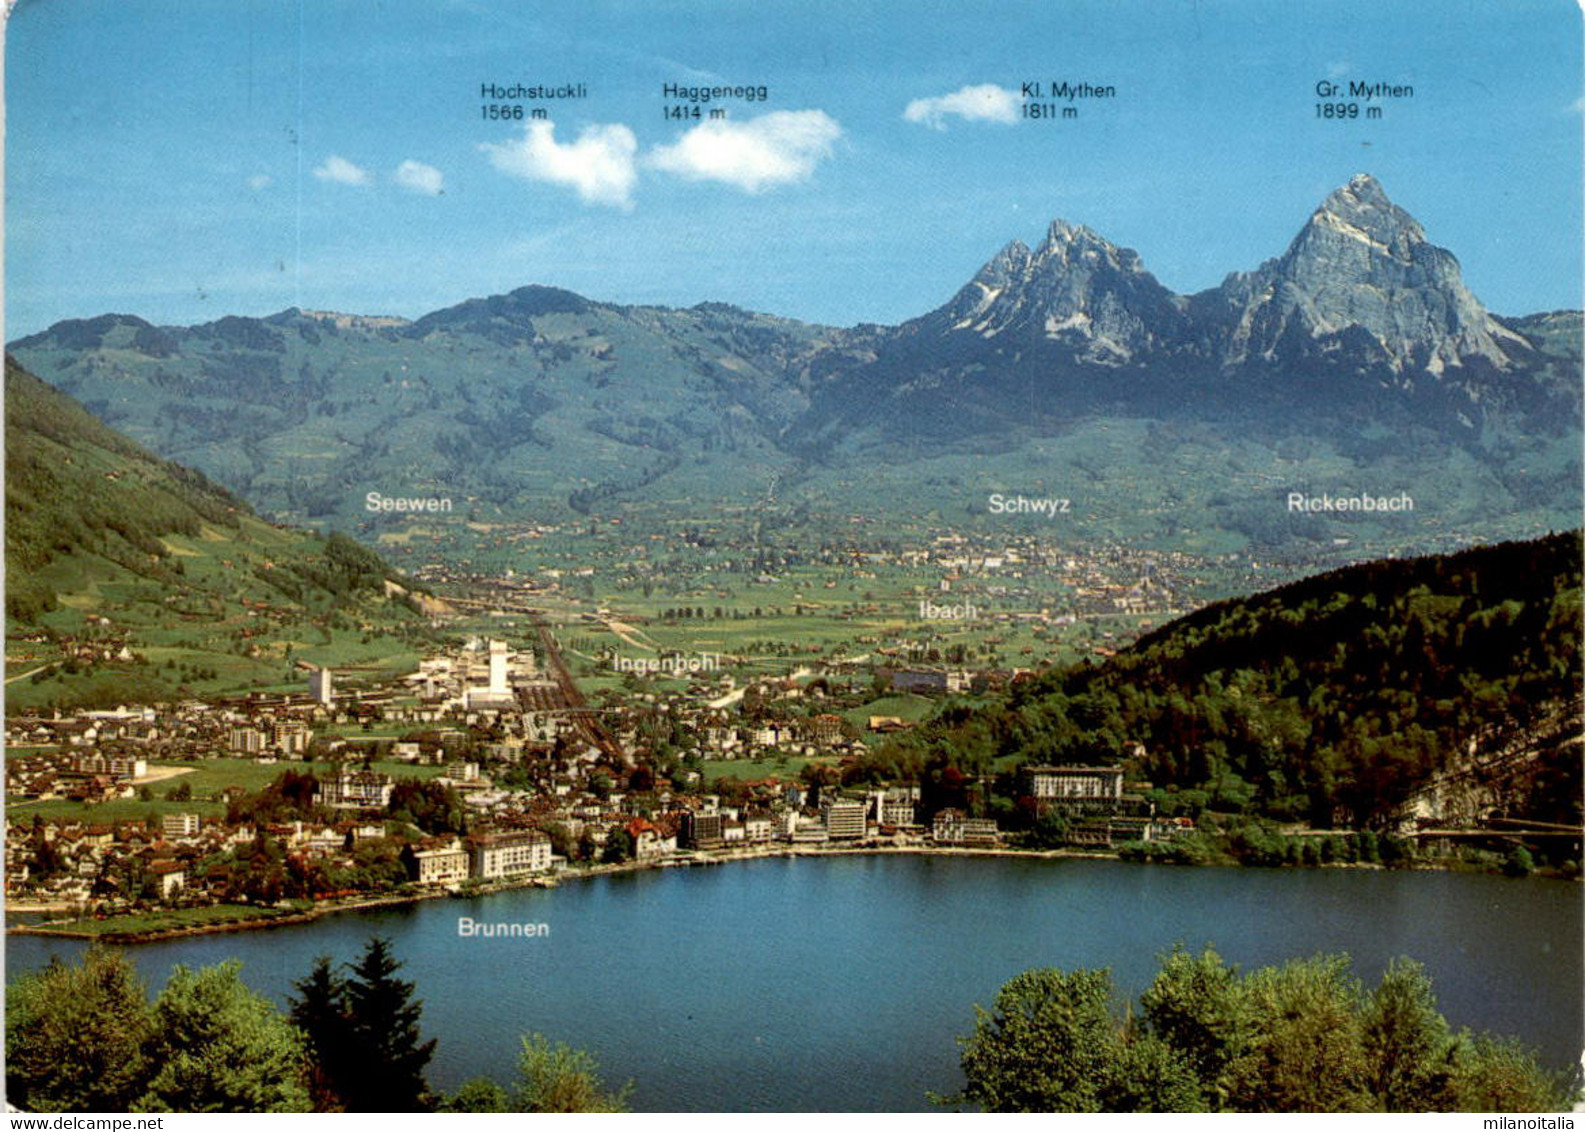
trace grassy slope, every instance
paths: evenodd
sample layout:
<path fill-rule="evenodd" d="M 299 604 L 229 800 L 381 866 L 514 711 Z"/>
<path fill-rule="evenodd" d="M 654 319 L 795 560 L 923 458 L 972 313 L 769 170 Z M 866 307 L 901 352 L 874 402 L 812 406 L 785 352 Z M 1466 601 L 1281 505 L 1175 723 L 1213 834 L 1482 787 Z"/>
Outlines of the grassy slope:
<path fill-rule="evenodd" d="M 6 451 L 8 676 L 61 659 L 53 643 L 15 641 L 21 634 L 43 632 L 129 643 L 138 659 L 94 664 L 74 673 L 59 666 L 8 686 L 6 699 L 16 706 L 141 700 L 245 686 L 299 686 L 302 678 L 291 662 L 367 662 L 412 653 L 399 636 L 411 618 L 404 608 L 383 598 L 379 562 L 347 570 L 337 565 L 325 539 L 264 523 L 242 502 L 190 470 L 166 463 L 99 422 L 76 403 L 8 361 L 6 380 Z"/>

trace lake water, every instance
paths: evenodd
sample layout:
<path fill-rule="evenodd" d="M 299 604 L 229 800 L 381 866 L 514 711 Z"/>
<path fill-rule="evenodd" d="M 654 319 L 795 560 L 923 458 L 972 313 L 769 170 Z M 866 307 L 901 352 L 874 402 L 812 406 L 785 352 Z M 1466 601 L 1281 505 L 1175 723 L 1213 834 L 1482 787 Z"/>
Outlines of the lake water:
<path fill-rule="evenodd" d="M 596 1054 L 608 1085 L 634 1080 L 633 1105 L 640 1110 L 927 1110 L 926 1091 L 951 1092 L 961 1085 L 954 1038 L 972 1030 L 974 1003 L 989 1004 L 1004 981 L 1030 966 L 1110 967 L 1121 997 L 1137 998 L 1172 943 L 1214 944 L 1226 959 L 1249 968 L 1322 952 L 1347 952 L 1372 986 L 1391 957 L 1409 954 L 1427 965 L 1443 1011 L 1454 1024 L 1519 1036 L 1555 1068 L 1575 1064 L 1585 1040 L 1581 885 L 1564 882 L 1428 872 L 1174 868 L 1092 860 L 981 859 L 939 856 L 856 856 L 766 860 L 619 875 L 473 899 L 432 900 L 399 908 L 333 915 L 308 926 L 179 940 L 128 949 L 148 982 L 159 987 L 174 964 L 202 965 L 240 957 L 248 984 L 281 1003 L 319 954 L 353 961 L 373 933 L 388 935 L 424 1003 L 423 1032 L 440 1040 L 428 1080 L 445 1091 L 480 1073 L 509 1080 L 520 1033 L 537 1031 Z M 6 977 L 82 950 L 76 942 L 9 937 Z M 461 918 L 548 924 L 549 938 L 465 939 L 457 932 Z"/>

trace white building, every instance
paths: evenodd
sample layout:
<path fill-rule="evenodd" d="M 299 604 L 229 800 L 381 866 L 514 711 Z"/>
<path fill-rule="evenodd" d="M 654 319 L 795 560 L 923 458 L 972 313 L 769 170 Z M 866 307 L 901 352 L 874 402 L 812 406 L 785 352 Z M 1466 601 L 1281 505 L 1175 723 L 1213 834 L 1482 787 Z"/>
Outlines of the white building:
<path fill-rule="evenodd" d="M 1069 804 L 1117 804 L 1121 799 L 1123 791 L 1123 769 L 1116 766 L 1035 766 L 1026 768 L 1031 794 L 1038 800 Z"/>
<path fill-rule="evenodd" d="M 470 866 L 469 855 L 459 844 L 453 843 L 449 845 L 411 851 L 410 872 L 416 882 L 422 884 L 442 884 L 460 882 L 469 876 Z"/>
<path fill-rule="evenodd" d="M 943 844 L 990 845 L 997 843 L 999 833 L 996 822 L 992 819 L 982 819 L 970 818 L 960 810 L 947 809 L 936 813 L 932 828 L 933 841 Z"/>
<path fill-rule="evenodd" d="M 524 830 L 474 835 L 470 840 L 472 851 L 472 876 L 482 879 L 502 878 L 547 871 L 551 868 L 551 842 L 549 836 L 538 830 Z"/>
<path fill-rule="evenodd" d="M 162 819 L 162 831 L 165 838 L 174 840 L 175 839 L 196 836 L 199 831 L 201 823 L 200 815 L 194 813 L 165 814 Z"/>
<path fill-rule="evenodd" d="M 239 727 L 230 729 L 229 738 L 229 747 L 232 751 L 249 754 L 260 754 L 264 752 L 267 744 L 266 737 L 262 731 L 253 727 Z"/>
<path fill-rule="evenodd" d="M 833 799 L 823 802 L 822 807 L 827 833 L 831 840 L 861 840 L 865 835 L 867 806 L 863 801 L 840 799 Z"/>
<path fill-rule="evenodd" d="M 509 656 L 506 642 L 492 639 L 488 645 L 488 670 L 487 683 L 483 688 L 471 687 L 464 692 L 465 705 L 469 710 L 480 709 L 515 707 L 516 699 L 511 687 L 508 668 Z"/>

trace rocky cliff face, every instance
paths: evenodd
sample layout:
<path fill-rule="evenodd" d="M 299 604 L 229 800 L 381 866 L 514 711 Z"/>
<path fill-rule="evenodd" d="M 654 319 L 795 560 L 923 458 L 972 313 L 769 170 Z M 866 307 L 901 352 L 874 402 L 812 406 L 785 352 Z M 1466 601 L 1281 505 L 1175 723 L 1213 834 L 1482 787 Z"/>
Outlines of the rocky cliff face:
<path fill-rule="evenodd" d="M 1449 252 L 1428 242 L 1419 223 L 1390 201 L 1375 178 L 1361 174 L 1328 196 L 1282 255 L 1252 272 L 1233 274 L 1215 291 L 1195 298 L 1196 312 L 1214 324 L 1208 337 L 1224 369 L 1250 364 L 1265 366 L 1331 353 L 1351 352 L 1359 364 L 1384 366 L 1396 374 L 1421 371 L 1434 375 L 1478 360 L 1500 370 L 1511 365 L 1510 351 L 1530 349 L 1524 339 L 1497 323 L 1463 284 L 1457 259 Z"/>
<path fill-rule="evenodd" d="M 1527 336 L 1525 323 L 1499 323 L 1464 285 L 1455 255 L 1429 242 L 1419 222 L 1391 201 L 1375 178 L 1362 173 L 1326 197 L 1282 255 L 1194 296 L 1178 296 L 1157 282 L 1134 251 L 1114 245 L 1089 229 L 1056 220 L 1036 250 L 1014 240 L 1002 250 L 944 307 L 879 335 L 872 361 L 843 371 L 817 396 L 805 433 L 829 435 L 836 422 L 902 421 L 918 410 L 890 404 L 927 390 L 936 405 L 934 430 L 986 429 L 987 405 L 1015 401 L 1067 420 L 1088 413 L 1152 413 L 1192 403 L 1207 414 L 1260 406 L 1275 414 L 1302 404 L 1306 412 L 1344 411 L 1358 425 L 1399 414 L 1463 437 L 1480 438 L 1488 422 L 1578 417 L 1577 375 L 1561 382 L 1554 344 Z M 951 413 L 938 408 L 943 398 L 952 398 Z"/>
<path fill-rule="evenodd" d="M 1068 344 L 1083 360 L 1102 365 L 1120 364 L 1173 341 L 1185 331 L 1184 303 L 1147 272 L 1135 251 L 1115 246 L 1084 226 L 1073 226 L 1060 219 L 1051 224 L 1045 241 L 1033 253 L 1018 240 L 1006 246 L 932 321 L 939 332 L 968 331 L 987 339 L 1007 333 L 1010 337 L 1040 337 Z"/>

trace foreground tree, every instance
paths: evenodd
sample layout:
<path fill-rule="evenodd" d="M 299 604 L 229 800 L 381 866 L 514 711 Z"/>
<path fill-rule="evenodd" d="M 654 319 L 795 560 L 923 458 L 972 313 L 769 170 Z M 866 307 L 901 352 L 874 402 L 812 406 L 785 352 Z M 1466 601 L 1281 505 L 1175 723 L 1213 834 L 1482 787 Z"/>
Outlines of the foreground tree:
<path fill-rule="evenodd" d="M 402 964 L 393 957 L 388 939 L 372 937 L 359 961 L 344 978 L 333 969 L 329 957 L 320 957 L 308 977 L 294 984 L 298 993 L 291 1006 L 293 1021 L 304 1031 L 311 1054 L 310 1080 L 316 1107 L 356 1112 L 425 1111 L 433 1107 L 424 1073 L 437 1041 L 422 1041 L 419 1024 L 423 1002 L 413 999 L 414 983 L 395 977 Z"/>
<path fill-rule="evenodd" d="M 1178 946 L 1162 960 L 1162 969 L 1141 998 L 1141 1012 L 1146 1028 L 1184 1058 L 1201 1088 L 1203 1105 L 1212 1111 L 1226 1106 L 1228 1084 L 1225 1075 L 1230 1064 L 1245 1053 L 1254 1034 L 1250 1010 L 1234 969 L 1227 967 L 1214 949 L 1208 948 L 1198 956 L 1192 956 Z"/>
<path fill-rule="evenodd" d="M 179 965 L 152 1008 L 153 1031 L 147 1045 L 149 1065 L 158 1068 L 134 1110 L 154 1112 L 301 1112 L 311 1110 L 308 1092 L 303 1083 L 304 1053 L 301 1033 L 266 1000 L 240 982 L 240 961 L 230 961 L 195 972 Z"/>
<path fill-rule="evenodd" d="M 1161 972 L 1141 998 L 1137 1019 L 1118 1022 L 1108 972 L 1040 970 L 1024 972 L 1005 985 L 990 1012 L 977 1007 L 975 1033 L 961 1042 L 965 1089 L 942 1103 L 973 1103 L 989 1111 L 1557 1111 L 1569 1109 L 1580 1092 L 1512 1040 L 1452 1032 L 1435 1007 L 1430 981 L 1418 963 L 1393 962 L 1374 991 L 1366 994 L 1344 956 L 1322 956 L 1240 974 L 1209 949 L 1197 957 L 1177 949 L 1163 959 Z"/>
<path fill-rule="evenodd" d="M 616 1092 L 608 1092 L 599 1077 L 597 1061 L 587 1051 L 552 1042 L 542 1034 L 523 1035 L 515 1087 L 511 1093 L 489 1078 L 474 1078 L 465 1083 L 441 1105 L 442 1111 L 479 1113 L 484 1112 L 588 1113 L 628 1111 L 627 1102 L 633 1086 L 631 1082 Z"/>
<path fill-rule="evenodd" d="M 41 1112 L 125 1111 L 143 1090 L 145 1060 L 143 1047 L 151 1026 L 145 990 L 130 962 L 119 954 L 92 947 L 79 965 L 68 966 L 55 959 L 40 973 L 23 976 L 6 989 L 6 1077 L 8 1097 L 21 1109 Z"/>
<path fill-rule="evenodd" d="M 1081 970 L 1068 974 L 1055 969 L 1028 970 L 1011 980 L 998 995 L 990 1013 L 977 1006 L 975 1035 L 963 1042 L 962 1066 L 968 1083 L 962 1093 L 949 1101 L 973 1103 L 995 1112 L 1100 1111 L 1104 1082 L 1117 1053 L 1118 1033 L 1110 1015 L 1111 981 L 1108 971 Z"/>
<path fill-rule="evenodd" d="M 350 1111 L 421 1111 L 430 1107 L 424 1072 L 437 1044 L 435 1040 L 421 1041 L 419 1025 L 423 1002 L 413 999 L 415 983 L 394 977 L 402 964 L 392 956 L 388 939 L 373 937 L 347 983 L 347 1004 L 351 1025 L 351 1072 L 345 1096 Z"/>
<path fill-rule="evenodd" d="M 1361 1020 L 1363 1051 L 1367 1068 L 1366 1086 L 1387 1111 L 1430 1111 L 1442 1106 L 1449 1099 L 1448 1090 L 1455 1066 L 1457 1044 L 1444 1018 L 1438 1013 L 1430 979 L 1421 965 L 1406 959 L 1394 960 L 1364 1007 Z"/>
<path fill-rule="evenodd" d="M 347 1072 L 344 1059 L 350 1049 L 351 1029 L 345 1006 L 346 983 L 336 972 L 329 957 L 321 955 L 317 958 L 309 976 L 293 984 L 298 996 L 290 1000 L 290 1020 L 303 1033 L 308 1066 L 305 1076 L 314 1111 L 335 1111 L 345 1107 L 337 1086 Z"/>
<path fill-rule="evenodd" d="M 523 1036 L 515 1104 L 516 1111 L 548 1113 L 597 1112 L 626 1112 L 631 1083 L 615 1093 L 607 1092 L 598 1074 L 598 1063 L 589 1052 L 553 1042 L 541 1034 Z"/>
<path fill-rule="evenodd" d="M 1323 956 L 1258 970 L 1248 977 L 1242 991 L 1255 1024 L 1248 1050 L 1229 1067 L 1229 1107 L 1237 1111 L 1298 1112 L 1369 1111 L 1377 1106 L 1366 1089 L 1366 1066 L 1358 1018 L 1362 995 L 1358 980 L 1349 975 L 1349 960 L 1343 956 Z"/>
<path fill-rule="evenodd" d="M 129 961 L 95 946 L 73 967 L 54 961 L 41 972 L 18 979 L 7 991 L 6 1045 L 8 1100 L 30 1111 L 100 1112 L 109 1111 L 233 1112 L 306 1111 L 310 1102 L 303 1080 L 305 1061 L 301 1035 L 269 1002 L 242 985 L 236 961 L 194 971 L 179 966 L 152 1007 Z"/>
<path fill-rule="evenodd" d="M 1570 1087 L 1561 1075 L 1548 1073 L 1538 1065 L 1534 1057 L 1515 1040 L 1461 1032 L 1454 1054 L 1454 1067 L 1449 1076 L 1445 1108 L 1455 1111 L 1567 1111 L 1579 1098 L 1580 1090 Z"/>
<path fill-rule="evenodd" d="M 489 1078 L 479 1077 L 465 1082 L 455 1093 L 446 1098 L 440 1107 L 440 1111 L 452 1113 L 505 1113 L 513 1111 L 509 1096 L 501 1086 Z"/>

